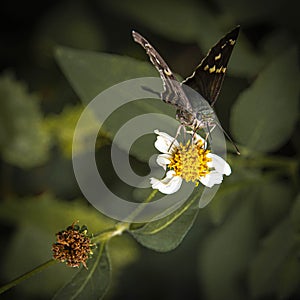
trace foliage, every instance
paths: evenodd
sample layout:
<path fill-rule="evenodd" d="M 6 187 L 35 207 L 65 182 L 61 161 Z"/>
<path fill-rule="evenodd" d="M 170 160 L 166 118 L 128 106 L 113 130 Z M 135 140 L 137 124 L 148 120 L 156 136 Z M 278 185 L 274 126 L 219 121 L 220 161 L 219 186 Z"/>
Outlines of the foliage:
<path fill-rule="evenodd" d="M 14 79 L 11 74 L 4 74 L 0 80 L 0 96 L 2 108 L 1 111 L 1 121 L 0 144 L 2 156 L 4 160 L 13 165 L 28 168 L 40 165 L 46 161 L 48 157 L 49 147 L 49 138 L 45 133 L 42 124 L 42 118 L 40 109 L 37 100 L 37 95 L 28 93 L 26 85 Z"/>
<path fill-rule="evenodd" d="M 14 68 L 15 77 L 6 72 L 0 76 L 0 149 L 2 162 L 0 217 L 3 235 L 1 239 L 2 268 L 1 277 L 8 281 L 49 258 L 55 232 L 77 221 L 88 226 L 96 245 L 93 256 L 88 262 L 88 269 L 68 270 L 62 265 L 57 265 L 3 295 L 4 299 L 41 297 L 47 299 L 55 294 L 54 299 L 100 299 L 104 297 L 117 299 L 127 293 L 138 298 L 163 298 L 175 294 L 177 298 L 230 299 L 296 299 L 300 294 L 299 284 L 300 272 L 299 255 L 300 251 L 299 136 L 299 26 L 296 8 L 281 1 L 229 1 L 162 1 L 140 2 L 131 0 L 115 1 L 94 1 L 92 5 L 82 1 L 75 3 L 64 1 L 40 18 L 31 40 L 27 60 Z M 228 74 L 215 109 L 225 129 L 229 128 L 241 151 L 241 157 L 229 152 L 227 159 L 232 167 L 232 175 L 226 179 L 210 204 L 202 210 L 193 196 L 169 216 L 152 222 L 135 224 L 119 223 L 102 215 L 82 201 L 72 170 L 71 154 L 74 129 L 83 109 L 97 94 L 119 82 L 137 77 L 158 76 L 145 53 L 131 40 L 130 29 L 142 32 L 160 52 L 174 71 L 188 76 L 206 51 L 226 32 L 237 24 L 241 24 L 241 33 L 229 64 Z M 99 133 L 96 147 L 100 152 L 98 159 L 108 166 L 104 152 L 120 127 L 129 119 L 144 113 L 159 112 L 174 117 L 174 109 L 158 101 L 143 100 L 122 108 L 122 116 L 115 114 Z M 131 148 L 131 162 L 134 169 L 147 173 L 146 163 L 153 152 L 153 137 Z M 105 176 L 120 194 L 125 190 L 111 169 L 105 169 Z M 83 151 L 87 136 L 98 130 L 91 121 L 81 133 Z M 54 64 L 53 52 L 57 63 L 77 95 L 73 94 Z M 139 193 L 137 189 L 126 193 L 129 198 Z M 156 288 L 162 281 L 165 287 L 157 293 Z M 145 283 L 152 281 L 153 287 L 145 289 Z M 139 258 L 139 263 L 124 270 Z M 13 53 L 7 43 L 7 53 Z M 169 252 L 159 256 L 154 252 Z"/>

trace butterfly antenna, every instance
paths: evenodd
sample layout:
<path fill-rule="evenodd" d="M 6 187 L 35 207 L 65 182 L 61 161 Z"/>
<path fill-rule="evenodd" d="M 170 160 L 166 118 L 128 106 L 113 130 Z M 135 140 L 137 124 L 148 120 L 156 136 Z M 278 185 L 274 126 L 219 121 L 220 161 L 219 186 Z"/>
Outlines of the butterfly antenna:
<path fill-rule="evenodd" d="M 219 125 L 216 121 L 216 124 L 222 131 L 226 137 L 231 143 L 234 147 L 237 155 L 240 155 L 241 154 L 237 146 L 229 135 L 221 126 L 222 125 Z"/>
<path fill-rule="evenodd" d="M 158 92 L 146 86 L 141 86 L 141 88 L 145 91 L 149 92 L 155 95 L 160 99 L 161 99 L 161 92 Z"/>

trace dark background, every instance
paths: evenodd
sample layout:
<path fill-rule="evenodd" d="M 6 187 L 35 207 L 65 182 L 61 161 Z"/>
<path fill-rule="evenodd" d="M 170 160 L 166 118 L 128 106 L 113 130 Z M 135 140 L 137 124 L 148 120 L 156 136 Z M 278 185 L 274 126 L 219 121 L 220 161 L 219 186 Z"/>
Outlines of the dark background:
<path fill-rule="evenodd" d="M 130 56 L 143 60 L 148 59 L 137 45 L 131 40 L 131 30 L 136 29 L 144 35 L 156 45 L 174 71 L 184 77 L 190 75 L 196 65 L 206 52 L 208 48 L 192 40 L 181 40 L 160 31 L 159 26 L 155 31 L 155 23 L 163 23 L 157 20 L 156 11 L 160 11 L 159 0 L 156 6 L 150 5 L 149 13 L 153 16 L 153 26 L 138 17 L 138 13 L 131 13 L 132 5 L 126 10 L 126 4 L 120 10 L 115 0 L 112 5 L 107 1 L 25 1 L 11 1 L 2 3 L 0 23 L 1 27 L 0 66 L 2 74 L 8 71 L 14 74 L 15 79 L 24 82 L 30 93 L 37 93 L 42 114 L 45 118 L 50 115 L 62 113 L 64 107 L 80 104 L 80 101 L 63 75 L 53 57 L 53 50 L 56 45 L 60 45 Z M 198 269 L 200 268 L 198 259 L 202 244 L 220 224 L 214 224 L 209 218 L 205 208 L 193 228 L 179 247 L 170 253 L 158 253 L 141 247 L 136 244 L 130 245 L 139 254 L 119 272 L 107 299 L 217 299 L 212 296 L 208 296 Z M 298 1 L 268 1 L 263 5 L 250 1 L 229 2 L 225 12 L 221 1 L 198 1 L 199 5 L 205 5 L 217 23 L 222 23 L 222 30 L 229 31 L 235 24 L 240 24 L 243 35 L 247 38 L 253 51 L 262 52 L 261 41 L 271 32 L 287 32 L 291 40 L 300 45 L 299 6 Z M 0 160 L 1 176 L 1 199 L 31 197 L 50 191 L 56 196 L 70 202 L 77 197 L 81 197 L 72 174 L 70 160 L 63 157 L 53 145 L 52 156 L 47 163 L 48 167 L 41 170 L 34 167 L 27 169 L 15 166 L 4 159 Z M 218 112 L 235 100 L 241 90 L 250 85 L 256 76 L 254 72 L 245 76 L 233 72 L 225 83 L 221 98 L 225 99 L 227 94 L 231 93 L 236 96 L 231 100 L 225 101 L 215 108 Z M 246 280 L 245 270 L 241 270 L 241 276 L 236 281 L 236 290 L 231 299 L 275 299 L 280 297 L 274 290 L 256 297 L 252 295 Z M 9 220 L 3 218 L 1 225 L 1 257 L 4 262 L 11 242 L 18 226 L 18 214 Z M 46 293 L 31 293 L 21 288 L 8 292 L 0 297 L 4 299 L 49 299 L 55 290 L 46 291 L 48 282 L 42 282 Z M 164 23 L 185 27 L 184 20 L 187 16 L 180 20 L 174 19 L 173 9 L 176 9 L 176 0 L 164 17 Z M 294 157 L 298 153 L 297 147 L 289 140 L 284 146 L 273 154 Z M 229 129 L 229 110 L 225 108 L 225 112 L 220 117 L 225 129 Z M 16 276 L 4 272 L 0 277 L 3 283 Z M 257 15 L 247 16 L 247 10 L 256 6 L 258 7 Z M 291 293 L 288 299 L 299 299 L 299 287 Z M 37 250 L 34 244 L 28 243 L 27 247 L 32 250 L 33 257 Z M 231 221 L 230 211 L 222 222 Z M 262 236 L 266 236 L 273 228 L 267 228 Z M 208 24 L 200 20 L 199 24 L 205 28 Z M 235 241 L 233 236 L 228 242 L 228 247 Z M 148 2 L 145 1 L 143 7 L 148 11 Z M 57 173 L 62 172 L 64 179 L 57 177 Z M 123 252 L 122 242 L 118 247 L 118 251 Z M 279 49 L 285 49 L 284 45 L 277 45 Z M 190 6 L 190 1 L 184 1 L 186 6 Z M 51 165 L 62 170 L 52 170 Z M 230 16 L 230 4 L 234 7 Z M 227 270 L 221 270 L 225 277 Z M 23 256 L 21 250 L 16 255 Z M 287 181 L 283 177 L 282 184 Z"/>

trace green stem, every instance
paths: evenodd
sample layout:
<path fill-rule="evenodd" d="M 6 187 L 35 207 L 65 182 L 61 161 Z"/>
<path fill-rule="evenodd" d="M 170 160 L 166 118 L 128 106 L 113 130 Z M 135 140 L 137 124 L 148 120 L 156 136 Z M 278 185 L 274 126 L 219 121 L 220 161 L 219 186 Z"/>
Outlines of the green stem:
<path fill-rule="evenodd" d="M 138 217 L 138 215 L 145 207 L 143 205 L 139 205 L 141 206 L 138 206 L 136 210 L 135 210 L 129 215 L 127 219 L 129 219 L 132 221 L 128 222 L 129 226 L 137 215 Z M 155 196 L 157 194 L 158 190 L 153 190 L 150 194 L 146 199 L 146 200 L 142 202 L 142 204 L 146 204 L 152 201 L 152 200 Z M 125 222 L 121 222 L 122 225 Z"/>
<path fill-rule="evenodd" d="M 129 228 L 129 223 L 124 223 L 120 222 L 115 225 L 115 227 L 111 228 L 94 235 L 91 240 L 92 243 L 98 243 L 105 242 L 109 241 L 112 237 L 119 235 L 120 235 L 126 230 Z"/>
<path fill-rule="evenodd" d="M 92 238 L 92 242 L 94 243 L 101 242 L 105 242 L 109 241 L 112 237 L 119 235 L 123 234 L 122 233 L 130 228 L 131 222 L 118 222 L 120 223 L 116 223 L 115 227 L 113 228 L 108 229 L 96 235 Z M 127 217 L 132 219 L 135 217 L 142 211 L 144 207 L 140 206 Z M 148 203 L 152 200 L 158 191 L 159 190 L 153 190 L 151 194 L 147 197 L 143 204 Z"/>
<path fill-rule="evenodd" d="M 58 261 L 52 259 L 42 264 L 30 271 L 20 276 L 7 284 L 0 287 L 0 294 L 1 294 L 13 287 L 25 280 L 26 280 L 38 273 L 52 265 Z"/>

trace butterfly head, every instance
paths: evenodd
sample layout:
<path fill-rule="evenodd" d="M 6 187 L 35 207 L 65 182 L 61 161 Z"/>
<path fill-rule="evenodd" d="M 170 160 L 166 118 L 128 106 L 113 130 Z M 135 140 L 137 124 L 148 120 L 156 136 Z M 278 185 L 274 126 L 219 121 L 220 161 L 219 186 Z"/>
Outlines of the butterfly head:
<path fill-rule="evenodd" d="M 206 109 L 204 109 L 197 113 L 196 115 L 183 110 L 177 110 L 176 117 L 176 118 L 182 125 L 186 127 L 186 126 L 190 127 L 194 130 L 205 128 L 209 125 L 210 126 L 214 124 L 215 122 L 215 116 L 214 111 L 210 108 Z"/>
<path fill-rule="evenodd" d="M 195 116 L 192 114 L 186 111 L 182 110 L 177 110 L 176 115 L 176 119 L 184 126 L 194 127 L 195 120 Z"/>

